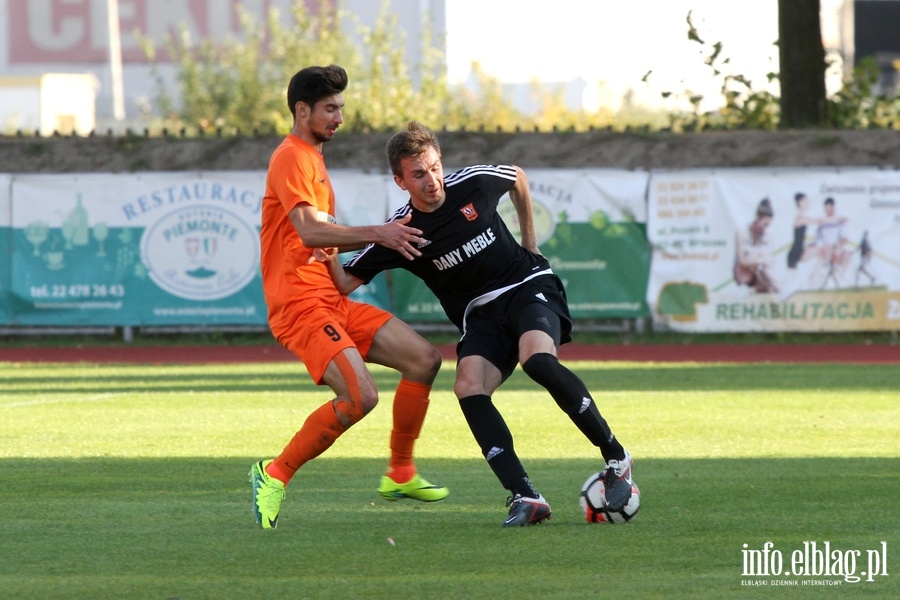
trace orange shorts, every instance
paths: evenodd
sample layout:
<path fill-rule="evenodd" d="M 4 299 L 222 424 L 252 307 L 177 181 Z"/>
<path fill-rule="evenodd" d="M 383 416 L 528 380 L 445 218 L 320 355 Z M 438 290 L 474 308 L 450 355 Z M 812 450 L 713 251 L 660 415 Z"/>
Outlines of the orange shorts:
<path fill-rule="evenodd" d="M 311 300 L 299 303 L 297 315 L 292 319 L 293 325 L 281 331 L 272 331 L 277 340 L 303 362 L 313 380 L 319 385 L 323 383 L 322 378 L 328 365 L 337 354 L 348 348 L 356 348 L 365 359 L 377 331 L 394 315 L 372 305 L 356 302 L 342 297 L 336 306 L 328 303 Z"/>

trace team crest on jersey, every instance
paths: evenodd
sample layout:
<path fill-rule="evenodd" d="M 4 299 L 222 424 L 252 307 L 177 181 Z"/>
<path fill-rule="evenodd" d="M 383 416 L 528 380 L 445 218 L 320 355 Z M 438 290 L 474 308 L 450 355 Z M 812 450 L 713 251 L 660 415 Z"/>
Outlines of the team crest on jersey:
<path fill-rule="evenodd" d="M 469 221 L 474 221 L 478 216 L 477 212 L 476 212 L 472 203 L 471 203 L 460 209 L 460 211 L 465 217 Z"/>

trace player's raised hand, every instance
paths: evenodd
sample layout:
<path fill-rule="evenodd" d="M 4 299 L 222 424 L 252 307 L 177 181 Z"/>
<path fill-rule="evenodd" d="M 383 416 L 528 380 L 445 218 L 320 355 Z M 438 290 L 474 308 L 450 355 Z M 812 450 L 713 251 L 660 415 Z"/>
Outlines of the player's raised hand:
<path fill-rule="evenodd" d="M 413 244 L 425 244 L 425 239 L 420 237 L 423 232 L 420 230 L 406 225 L 413 215 L 409 214 L 402 218 L 390 221 L 380 226 L 379 234 L 381 238 L 377 243 L 398 252 L 406 258 L 412 260 L 417 257 L 421 256 L 421 252 Z"/>

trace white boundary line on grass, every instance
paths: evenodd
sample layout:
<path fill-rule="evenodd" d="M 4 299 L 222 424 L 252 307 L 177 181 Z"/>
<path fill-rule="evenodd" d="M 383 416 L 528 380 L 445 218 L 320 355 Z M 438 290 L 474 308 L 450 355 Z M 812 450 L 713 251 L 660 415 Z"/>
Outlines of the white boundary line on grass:
<path fill-rule="evenodd" d="M 104 393 L 77 399 L 67 398 L 51 399 L 53 398 L 42 399 L 38 399 L 30 401 L 14 402 L 7 404 L 0 404 L 0 409 L 11 408 L 17 408 L 51 404 L 76 403 L 99 402 L 123 395 L 119 393 Z"/>

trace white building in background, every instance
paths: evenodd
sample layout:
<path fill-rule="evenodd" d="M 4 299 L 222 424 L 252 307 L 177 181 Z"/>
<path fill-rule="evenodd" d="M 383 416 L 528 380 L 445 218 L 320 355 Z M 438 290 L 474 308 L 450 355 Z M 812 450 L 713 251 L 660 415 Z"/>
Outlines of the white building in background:
<path fill-rule="evenodd" d="M 290 9 L 296 0 L 0 0 L 0 134 L 19 129 L 29 131 L 50 129 L 65 133 L 112 129 L 143 128 L 142 117 L 159 93 L 157 80 L 139 44 L 139 35 L 146 36 L 161 50 L 168 34 L 177 34 L 186 26 L 193 40 L 240 35 L 237 5 L 263 23 L 271 6 L 279 9 L 286 23 L 290 23 Z M 419 55 L 423 27 L 429 22 L 434 43 L 443 50 L 446 0 L 328 0 L 329 4 L 355 14 L 364 26 L 373 27 L 385 5 L 406 35 L 406 55 L 412 63 Z M 108 19 L 111 7 L 118 11 L 121 64 L 111 60 L 110 33 L 116 34 Z M 158 74 L 168 91 L 175 92 L 176 67 L 162 62 Z M 303 0 L 310 11 L 317 12 L 321 0 Z M 356 33 L 352 23 L 347 22 L 348 34 Z M 59 85 L 68 85 L 67 91 L 61 91 Z M 164 52 L 159 52 L 157 59 L 162 61 Z"/>
<path fill-rule="evenodd" d="M 55 133 L 87 135 L 96 129 L 96 97 L 99 85 L 96 77 L 90 73 L 46 73 L 33 76 L 0 76 L 0 132 L 25 130 L 47 136 Z"/>

